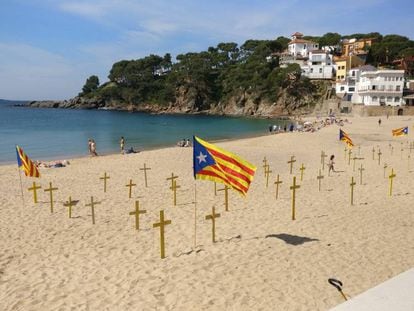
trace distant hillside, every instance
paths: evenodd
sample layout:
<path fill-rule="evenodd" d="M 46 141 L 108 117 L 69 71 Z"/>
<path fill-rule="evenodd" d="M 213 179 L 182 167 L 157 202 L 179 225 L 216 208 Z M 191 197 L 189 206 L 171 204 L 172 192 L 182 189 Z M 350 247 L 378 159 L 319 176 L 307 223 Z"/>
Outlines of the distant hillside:
<path fill-rule="evenodd" d="M 27 101 L 17 100 L 10 100 L 0 99 L 0 105 L 25 105 L 29 103 L 29 101 L 25 100 Z"/>

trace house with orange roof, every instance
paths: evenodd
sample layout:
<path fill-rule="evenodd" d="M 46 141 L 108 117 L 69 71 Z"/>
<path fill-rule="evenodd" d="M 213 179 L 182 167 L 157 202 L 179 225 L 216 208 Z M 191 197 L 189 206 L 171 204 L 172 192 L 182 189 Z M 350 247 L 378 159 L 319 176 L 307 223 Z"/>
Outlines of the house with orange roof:
<path fill-rule="evenodd" d="M 314 50 L 318 50 L 319 46 L 320 45 L 316 42 L 315 42 L 308 40 L 303 39 L 303 34 L 298 32 L 295 32 L 295 33 L 291 35 L 291 40 L 288 44 L 288 53 L 296 57 L 307 57 L 309 56 L 309 52 Z"/>

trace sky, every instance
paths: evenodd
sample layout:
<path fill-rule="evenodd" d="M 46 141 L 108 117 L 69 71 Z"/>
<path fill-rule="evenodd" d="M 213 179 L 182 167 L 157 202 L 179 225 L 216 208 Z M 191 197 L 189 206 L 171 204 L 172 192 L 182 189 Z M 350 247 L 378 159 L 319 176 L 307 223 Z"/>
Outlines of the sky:
<path fill-rule="evenodd" d="M 355 33 L 379 32 L 383 34 L 399 34 L 414 39 L 414 0 L 287 0 L 283 1 L 275 0 L 150 0 L 0 0 L 0 98 L 18 100 L 58 100 L 72 98 L 80 92 L 87 78 L 92 75 L 97 75 L 101 83 L 105 82 L 113 63 L 125 59 L 137 59 L 153 54 L 162 56 L 168 52 L 174 57 L 181 53 L 202 51 L 221 42 L 235 42 L 240 45 L 249 39 L 274 39 L 280 36 L 290 37 L 292 33 L 299 31 L 306 35 L 322 35 L 328 32 L 337 32 L 343 35 Z"/>

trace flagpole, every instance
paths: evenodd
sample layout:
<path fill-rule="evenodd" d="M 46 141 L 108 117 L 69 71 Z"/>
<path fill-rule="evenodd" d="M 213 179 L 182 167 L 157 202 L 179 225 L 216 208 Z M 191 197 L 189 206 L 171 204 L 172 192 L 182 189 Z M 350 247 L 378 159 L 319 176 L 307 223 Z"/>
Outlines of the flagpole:
<path fill-rule="evenodd" d="M 196 182 L 195 180 L 194 197 L 194 248 L 196 248 L 197 244 L 197 191 Z"/>
<path fill-rule="evenodd" d="M 24 197 L 22 183 L 21 175 L 21 171 L 19 167 L 18 169 L 19 173 L 20 184 L 21 188 L 21 193 L 22 197 L 23 207 L 25 207 Z"/>

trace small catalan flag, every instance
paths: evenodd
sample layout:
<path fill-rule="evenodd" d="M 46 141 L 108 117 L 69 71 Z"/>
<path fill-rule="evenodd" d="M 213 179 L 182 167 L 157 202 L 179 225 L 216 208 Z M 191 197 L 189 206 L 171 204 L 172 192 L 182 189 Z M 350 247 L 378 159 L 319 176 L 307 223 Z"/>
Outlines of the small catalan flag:
<path fill-rule="evenodd" d="M 392 131 L 392 135 L 395 136 L 399 136 L 408 135 L 408 126 L 406 127 L 399 128 L 397 129 L 393 129 Z"/>
<path fill-rule="evenodd" d="M 231 153 L 205 141 L 195 136 L 193 138 L 193 158 L 194 178 L 199 179 L 208 180 L 225 184 L 229 186 L 243 195 L 246 195 L 255 173 L 256 167 L 250 163 Z"/>
<path fill-rule="evenodd" d="M 16 146 L 17 157 L 18 167 L 24 171 L 26 176 L 33 177 L 40 177 L 40 174 L 38 169 L 36 166 L 30 159 L 23 151 L 19 146 Z"/>
<path fill-rule="evenodd" d="M 345 142 L 350 148 L 354 146 L 354 145 L 351 139 L 347 133 L 345 133 L 341 128 L 339 134 L 339 139 Z"/>

